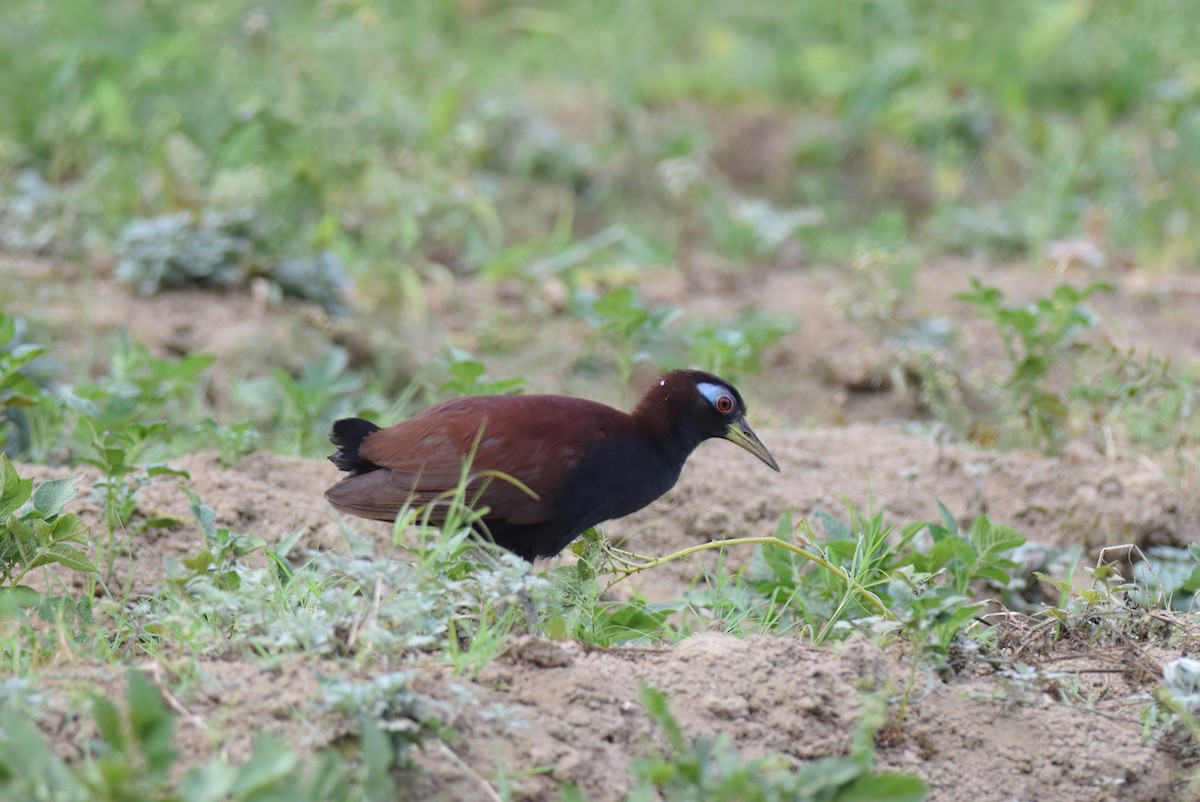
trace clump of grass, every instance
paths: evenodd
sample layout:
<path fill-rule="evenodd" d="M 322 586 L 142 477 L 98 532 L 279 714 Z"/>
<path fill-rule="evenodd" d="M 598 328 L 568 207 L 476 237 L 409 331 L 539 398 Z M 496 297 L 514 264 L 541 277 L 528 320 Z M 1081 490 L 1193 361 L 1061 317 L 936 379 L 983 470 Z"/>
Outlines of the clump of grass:
<path fill-rule="evenodd" d="M 796 322 L 790 316 L 758 310 L 748 310 L 730 324 L 695 327 L 686 337 L 691 364 L 735 382 L 745 374 L 756 374 L 762 369 L 762 353 L 796 328 Z"/>
<path fill-rule="evenodd" d="M 789 762 L 775 755 L 745 761 L 726 736 L 701 735 L 689 740 L 670 710 L 666 696 L 644 685 L 639 694 L 647 714 L 667 738 L 669 747 L 637 760 L 630 767 L 637 781 L 632 798 L 658 798 L 674 802 L 703 799 L 718 802 L 741 800 L 827 800 L 833 802 L 867 798 L 917 802 L 925 798 L 926 788 L 918 778 L 898 773 L 873 771 L 875 737 L 884 721 L 882 704 L 866 704 L 852 735 L 849 755 L 824 758 L 803 763 L 797 768 L 789 768 Z M 566 799 L 583 800 L 574 790 Z"/>
<path fill-rule="evenodd" d="M 423 743 L 426 731 L 388 730 L 368 717 L 361 717 L 357 752 L 327 749 L 314 756 L 298 753 L 270 735 L 256 735 L 250 756 L 237 767 L 218 757 L 181 775 L 175 741 L 176 713 L 166 705 L 159 689 L 140 671 L 129 670 L 124 701 L 119 702 L 97 695 L 90 700 L 95 737 L 85 742 L 86 759 L 72 766 L 53 753 L 34 724 L 12 709 L 0 713 L 0 789 L 10 799 L 50 800 L 117 799 L 130 801 L 176 799 L 185 802 L 203 802 L 216 799 L 245 802 L 267 798 L 284 798 L 306 802 L 333 799 L 395 800 L 397 789 L 391 771 L 407 766 L 405 756 L 410 745 Z"/>
<path fill-rule="evenodd" d="M 687 616 L 698 617 L 705 627 L 718 620 L 733 632 L 802 632 L 818 643 L 862 629 L 901 634 L 917 646 L 924 665 L 954 669 L 957 654 L 972 652 L 971 635 L 982 630 L 976 618 L 983 604 L 973 597 L 981 582 L 1000 592 L 1017 586 L 1022 578 L 1012 555 L 1025 541 L 1020 534 L 981 515 L 965 532 L 943 506 L 941 522 L 914 522 L 897 530 L 884 526 L 881 514 L 868 515 L 849 504 L 847 522 L 818 511 L 824 533 L 822 537 L 805 522 L 795 527 L 790 513 L 784 516 L 772 535 L 711 541 L 658 558 L 646 558 L 610 547 L 596 532 L 586 534 L 574 548 L 580 560 L 556 570 L 555 581 L 565 609 L 549 618 L 550 631 L 609 644 L 623 640 L 672 640 L 691 631 Z M 705 551 L 755 546 L 752 561 L 737 575 L 691 590 L 683 603 L 651 605 L 636 597 L 627 602 L 601 602 L 603 591 L 631 576 Z"/>
<path fill-rule="evenodd" d="M 445 372 L 446 376 L 439 386 L 442 397 L 450 397 L 480 395 L 500 395 L 521 393 L 525 381 L 523 377 L 516 377 L 495 380 L 488 377 L 486 367 L 483 362 L 461 349 L 450 347 L 445 357 L 439 358 L 438 363 Z"/>
<path fill-rule="evenodd" d="M 1056 287 L 1049 297 L 1026 303 L 1005 303 L 1003 292 L 972 278 L 972 291 L 955 295 L 956 299 L 972 305 L 995 324 L 1002 340 L 1008 361 L 1009 374 L 1002 379 L 1001 386 L 1039 443 L 1048 450 L 1056 451 L 1067 435 L 1068 411 L 1064 393 L 1053 389 L 1050 382 L 1055 366 L 1070 363 L 1071 357 L 1079 348 L 1078 339 L 1081 333 L 1095 324 L 1095 316 L 1082 302 L 1096 293 L 1113 291 L 1111 285 L 1096 282 L 1081 290 L 1065 284 Z"/>
<path fill-rule="evenodd" d="M 315 359 L 305 363 L 296 376 L 281 366 L 273 367 L 269 375 L 246 379 L 234 384 L 234 396 L 257 429 L 268 433 L 268 441 L 274 450 L 281 453 L 317 456 L 328 449 L 328 434 L 333 422 L 340 418 L 353 416 L 361 407 L 382 406 L 382 400 L 369 393 L 364 393 L 366 380 L 362 374 L 349 368 L 349 356 L 344 349 L 333 346 Z"/>
<path fill-rule="evenodd" d="M 587 303 L 581 296 L 583 317 L 596 327 L 603 340 L 613 352 L 622 394 L 627 390 L 635 365 L 652 360 L 651 351 L 661 346 L 667 326 L 679 316 L 680 310 L 667 306 L 647 306 L 633 287 L 618 287 Z"/>

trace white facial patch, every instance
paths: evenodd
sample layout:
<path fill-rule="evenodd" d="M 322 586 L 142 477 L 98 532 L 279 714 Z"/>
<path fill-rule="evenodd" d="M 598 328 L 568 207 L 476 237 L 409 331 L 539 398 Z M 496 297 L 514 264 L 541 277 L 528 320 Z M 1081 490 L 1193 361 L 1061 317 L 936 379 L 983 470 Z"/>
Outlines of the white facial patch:
<path fill-rule="evenodd" d="M 729 389 L 721 385 L 705 382 L 701 382 L 697 384 L 697 388 L 702 395 L 715 407 L 719 398 L 723 396 L 727 396 L 732 400 L 733 396 Z"/>

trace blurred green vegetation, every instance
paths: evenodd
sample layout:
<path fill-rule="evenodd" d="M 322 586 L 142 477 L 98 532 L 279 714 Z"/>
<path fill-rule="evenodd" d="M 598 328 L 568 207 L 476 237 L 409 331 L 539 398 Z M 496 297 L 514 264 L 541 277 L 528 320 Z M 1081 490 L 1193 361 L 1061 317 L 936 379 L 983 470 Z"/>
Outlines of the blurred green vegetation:
<path fill-rule="evenodd" d="M 1176 268 L 1196 263 L 1200 194 L 1191 169 L 1200 159 L 1200 5 L 1166 1 L 1014 0 L 947 4 L 916 0 L 731 4 L 588 2 L 510 4 L 492 0 L 403 3 L 337 0 L 308 4 L 214 0 L 202 3 L 9 0 L 0 14 L 0 166 L 11 175 L 1 188 L 0 216 L 9 246 L 70 249 L 84 242 L 114 242 L 130 221 L 181 212 L 254 212 L 260 260 L 307 258 L 332 248 L 381 302 L 411 286 L 432 265 L 475 270 L 563 246 L 562 222 L 577 241 L 621 222 L 647 244 L 629 259 L 668 255 L 695 240 L 738 257 L 763 258 L 794 234 L 818 256 L 845 253 L 845 246 L 870 236 L 875 220 L 900 220 L 907 236 L 932 250 L 1037 256 L 1050 240 L 1084 233 L 1153 267 Z"/>

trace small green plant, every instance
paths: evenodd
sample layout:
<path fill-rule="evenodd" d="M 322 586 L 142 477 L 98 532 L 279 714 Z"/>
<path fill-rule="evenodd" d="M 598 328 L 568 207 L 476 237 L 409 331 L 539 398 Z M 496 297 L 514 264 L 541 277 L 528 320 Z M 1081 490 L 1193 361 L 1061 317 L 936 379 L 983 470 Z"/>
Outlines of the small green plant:
<path fill-rule="evenodd" d="M 244 281 L 256 238 L 251 217 L 243 213 L 231 214 L 212 212 L 197 217 L 190 212 L 180 212 L 160 217 L 135 220 L 127 224 L 117 243 L 118 262 L 116 276 L 118 280 L 133 284 L 141 295 L 152 295 L 164 288 L 198 285 L 227 286 Z"/>
<path fill-rule="evenodd" d="M 959 639 L 973 623 L 982 605 L 972 599 L 972 584 L 985 581 L 1000 589 L 1012 585 L 1018 565 L 1011 558 L 1012 551 L 1025 543 L 1025 538 L 1009 527 L 993 522 L 984 514 L 976 518 L 967 532 L 961 532 L 954 517 L 939 500 L 942 522 L 906 527 L 905 532 L 926 531 L 933 542 L 927 550 L 915 550 L 900 558 L 891 578 L 887 593 L 906 633 L 933 665 L 940 668 L 946 665 Z"/>
<path fill-rule="evenodd" d="M 126 528 L 137 508 L 140 490 L 156 476 L 176 476 L 190 478 L 187 472 L 167 465 L 154 463 L 140 464 L 141 455 L 150 441 L 164 432 L 168 425 L 164 422 L 146 424 L 130 422 L 119 428 L 96 431 L 96 421 L 87 420 L 93 431 L 90 453 L 81 457 L 81 461 L 97 468 L 104 476 L 93 485 L 93 494 L 103 503 L 107 537 L 102 549 L 103 575 L 106 582 L 112 579 L 116 554 L 136 532 L 128 532 Z M 146 521 L 146 526 L 154 526 L 157 522 L 153 519 Z"/>
<path fill-rule="evenodd" d="M 391 761 L 397 768 L 410 769 L 412 765 L 408 758 L 411 749 L 422 747 L 426 739 L 446 736 L 449 732 L 444 722 L 449 712 L 436 702 L 422 695 L 412 688 L 412 672 L 389 672 L 378 675 L 366 682 L 330 681 L 324 685 L 322 706 L 358 721 L 363 731 L 385 733 L 390 743 Z"/>
<path fill-rule="evenodd" d="M 702 326 L 691 331 L 686 339 L 692 363 L 703 369 L 733 381 L 748 373 L 758 373 L 761 369 L 761 359 L 763 352 L 795 329 L 795 321 L 789 316 L 757 310 L 749 310 L 741 315 L 731 326 Z"/>
<path fill-rule="evenodd" d="M 258 802 L 269 799 L 321 802 L 332 799 L 360 799 L 371 802 L 396 799 L 396 787 L 390 773 L 404 753 L 396 751 L 397 736 L 368 720 L 361 731 L 357 760 L 330 749 L 306 758 L 269 735 L 257 734 L 249 756 L 240 766 L 232 766 L 218 757 L 180 777 L 172 775 L 179 759 L 174 743 L 176 714 L 164 704 L 160 691 L 139 671 L 129 670 L 124 705 L 100 696 L 93 697 L 92 708 L 96 737 L 86 742 L 85 759 L 70 766 L 52 752 L 35 725 L 13 709 L 0 710 L 0 796 L 34 802 L 87 802 L 92 799 L 131 802 L 214 802 Z"/>
<path fill-rule="evenodd" d="M 91 423 L 93 432 L 118 429 L 130 424 L 150 420 L 173 420 L 198 417 L 199 404 L 204 395 L 196 389 L 203 384 L 203 375 L 214 362 L 216 357 L 204 354 L 192 354 L 176 359 L 154 357 L 144 345 L 132 341 L 126 331 L 122 330 L 111 353 L 111 362 L 106 373 L 96 381 L 83 383 L 74 387 L 66 402 Z"/>
<path fill-rule="evenodd" d="M 154 357 L 145 346 L 132 341 L 123 329 L 108 350 L 109 362 L 104 373 L 97 378 L 59 387 L 39 400 L 36 406 L 24 411 L 24 423 L 27 430 L 27 454 L 41 461 L 53 455 L 69 459 L 79 451 L 94 451 L 96 440 L 120 435 L 128 427 L 158 426 L 153 436 L 135 435 L 142 445 L 158 451 L 178 451 L 185 435 L 194 432 L 194 421 L 203 416 L 204 374 L 216 359 L 210 355 L 194 354 L 175 359 Z"/>
<path fill-rule="evenodd" d="M 442 397 L 453 397 L 477 395 L 500 395 L 521 393 L 525 382 L 523 377 L 495 380 L 489 378 L 483 362 L 475 358 L 469 352 L 450 346 L 445 357 L 438 358 L 438 363 L 445 371 L 446 377 L 438 386 Z"/>
<path fill-rule="evenodd" d="M 206 418 L 201 425 L 202 429 L 210 433 L 219 448 L 221 465 L 231 467 L 237 460 L 254 452 L 260 446 L 261 434 L 251 422 L 245 421 L 228 424 L 221 424 L 213 418 Z"/>
<path fill-rule="evenodd" d="M 11 408 L 35 406 L 46 394 L 24 371 L 27 365 L 50 350 L 45 346 L 21 343 L 18 336 L 19 320 L 0 311 L 0 421 L 0 448 L 7 444 L 12 422 L 9 416 Z"/>
<path fill-rule="evenodd" d="M 826 534 L 819 536 L 805 521 L 793 528 L 790 512 L 782 518 L 773 536 L 717 541 L 648 563 L 653 566 L 699 550 L 754 543 L 758 547 L 746 571 L 733 583 L 725 583 L 718 598 L 711 589 L 697 588 L 688 595 L 692 606 L 704 619 L 730 621 L 739 631 L 808 632 L 816 643 L 835 636 L 846 637 L 856 625 L 902 632 L 917 646 L 928 663 L 942 668 L 973 625 L 980 606 L 972 601 L 973 584 L 986 581 L 1002 589 L 1012 587 L 1017 566 L 1010 556 L 1025 540 L 1016 532 L 981 515 L 967 533 L 960 532 L 951 514 L 938 503 L 944 519 L 939 523 L 912 522 L 895 533 L 883 524 L 881 514 L 865 514 L 849 504 L 847 523 L 819 510 L 815 515 Z M 626 574 L 645 569 L 647 564 L 615 569 Z M 923 535 L 932 542 L 925 548 L 918 547 Z M 793 543 L 793 529 L 800 535 L 800 543 Z"/>
<path fill-rule="evenodd" d="M 202 503 L 197 495 L 190 489 L 180 484 L 180 490 L 188 497 L 191 511 L 200 528 L 202 536 L 202 548 L 198 553 L 181 561 L 182 571 L 168 560 L 168 575 L 172 581 L 181 586 L 197 576 L 205 576 L 218 590 L 235 591 L 240 587 L 242 573 L 239 560 L 249 554 L 266 549 L 266 541 L 257 536 L 233 533 L 229 529 L 216 526 L 216 514 L 212 508 Z"/>
<path fill-rule="evenodd" d="M 644 685 L 639 695 L 648 715 L 667 737 L 670 749 L 636 760 L 630 767 L 638 782 L 631 799 L 662 799 L 668 802 L 784 802 L 845 802 L 868 799 L 896 802 L 919 802 L 925 798 L 926 788 L 918 778 L 898 773 L 874 772 L 874 739 L 884 722 L 884 705 L 880 702 L 866 704 L 853 733 L 849 755 L 808 761 L 793 771 L 782 757 L 769 756 L 751 761 L 743 760 L 726 736 L 701 735 L 690 741 L 670 711 L 665 695 Z"/>
<path fill-rule="evenodd" d="M 330 427 L 335 419 L 355 414 L 355 405 L 364 403 L 364 380 L 361 375 L 348 369 L 349 357 L 344 348 L 330 347 L 318 358 L 303 365 L 297 377 L 278 365 L 273 368 L 270 375 L 247 380 L 234 385 L 235 396 L 246 405 L 267 436 L 272 447 L 279 452 L 314 456 L 325 451 Z"/>
<path fill-rule="evenodd" d="M 1197 411 L 1200 406 L 1200 385 L 1193 374 L 1173 369 L 1170 360 L 1137 353 L 1134 349 L 1119 350 L 1109 342 L 1095 356 L 1091 382 L 1072 388 L 1072 396 L 1085 403 L 1098 427 L 1117 431 L 1132 443 L 1156 449 L 1172 448 L 1182 450 L 1200 440 Z"/>
<path fill-rule="evenodd" d="M 6 455 L 0 452 L 0 618 L 10 622 L 7 634 L 16 636 L 0 644 L 0 656 L 6 664 L 18 669 L 25 669 L 58 655 L 65 643 L 81 641 L 93 628 L 91 595 L 86 593 L 78 597 L 42 594 L 22 582 L 38 567 L 54 565 L 88 575 L 96 575 L 97 567 L 85 551 L 90 539 L 90 529 L 79 516 L 63 509 L 77 494 L 73 479 L 66 478 L 42 482 L 34 488 L 32 479 L 20 477 Z M 32 623 L 29 616 L 35 612 L 41 624 Z"/>
<path fill-rule="evenodd" d="M 577 560 L 556 566 L 551 576 L 552 588 L 552 604 L 543 616 L 543 630 L 549 637 L 577 639 L 605 648 L 620 644 L 653 643 L 678 639 L 683 633 L 670 619 L 686 606 L 679 602 L 650 602 L 637 592 L 627 599 L 605 598 L 606 585 L 599 581 L 606 570 L 611 570 L 614 556 L 621 553 L 612 549 L 599 529 L 594 527 L 583 533 L 570 548 Z"/>
<path fill-rule="evenodd" d="M 911 303 L 916 290 L 916 270 L 919 262 L 910 254 L 885 247 L 860 245 L 855 251 L 848 265 L 848 279 L 830 294 L 830 300 L 839 309 L 846 320 L 867 322 L 881 332 L 890 334 L 910 324 L 912 318 Z"/>
<path fill-rule="evenodd" d="M 95 573 L 98 569 L 91 559 L 78 547 L 87 545 L 91 531 L 77 514 L 62 511 L 77 494 L 73 479 L 48 480 L 33 489 L 33 479 L 22 479 L 6 455 L 0 452 L 0 518 L 3 522 L 0 531 L 0 587 L 12 591 L 21 587 L 21 582 L 34 568 L 56 563 L 76 571 Z M 36 602 L 38 595 L 28 588 L 22 588 L 26 598 Z"/>
<path fill-rule="evenodd" d="M 261 265 L 276 261 L 265 254 L 270 250 L 265 216 L 243 207 L 235 211 L 209 210 L 200 215 L 182 212 L 151 218 L 136 219 L 125 225 L 116 246 L 119 261 L 116 274 L 118 280 L 134 285 L 140 294 L 148 296 L 167 288 L 191 286 L 231 286 L 244 284 L 257 274 L 266 277 L 285 294 L 320 302 L 328 311 L 345 312 L 342 295 L 348 281 L 340 260 L 334 252 L 325 249 L 310 259 L 284 259 L 268 269 Z"/>
<path fill-rule="evenodd" d="M 1095 317 L 1082 302 L 1094 294 L 1113 290 L 1109 284 L 1094 283 L 1082 289 L 1066 285 L 1058 285 L 1048 297 L 1025 303 L 1006 304 L 1003 292 L 972 277 L 970 292 L 957 294 L 955 298 L 975 307 L 996 325 L 1005 349 L 1009 364 L 1009 372 L 1002 386 L 1039 443 L 1052 452 L 1065 440 L 1068 412 L 1064 394 L 1053 389 L 1050 382 L 1052 369 L 1061 364 L 1069 364 L 1072 353 L 1079 348 L 1078 338 L 1081 333 L 1095 324 Z"/>
<path fill-rule="evenodd" d="M 1163 667 L 1162 684 L 1152 692 L 1152 701 L 1142 711 L 1143 738 L 1152 738 L 1170 747 L 1180 756 L 1191 761 L 1200 753 L 1200 661 L 1189 657 L 1180 657 L 1169 661 Z M 1194 797 L 1200 789 L 1200 774 L 1193 768 L 1187 784 L 1187 796 Z"/>
<path fill-rule="evenodd" d="M 583 308 L 583 314 L 599 331 L 603 339 L 613 351 L 623 394 L 626 390 L 636 364 L 652 360 L 647 349 L 651 348 L 662 338 L 666 327 L 681 314 L 678 309 L 669 306 L 647 307 L 641 300 L 636 290 L 631 287 L 619 287 L 609 291 Z"/>
<path fill-rule="evenodd" d="M 1132 599 L 1142 607 L 1160 606 L 1180 612 L 1191 612 L 1200 609 L 1200 543 L 1191 543 L 1185 548 L 1160 545 L 1148 547 L 1145 551 L 1144 559 L 1134 563 L 1132 577 L 1137 586 L 1136 590 L 1131 592 Z"/>
<path fill-rule="evenodd" d="M 802 546 L 815 546 L 835 571 L 817 565 L 810 570 L 811 561 L 802 554 L 763 543 L 757 548 L 746 577 L 747 585 L 770 602 L 770 616 L 776 626 L 788 628 L 801 623 L 818 643 L 830 636 L 837 622 L 880 614 L 879 603 L 888 604 L 875 595 L 875 590 L 885 586 L 898 557 L 910 546 L 916 527 L 906 528 L 896 544 L 889 544 L 890 528 L 883 526 L 881 514 L 865 515 L 852 505 L 848 505 L 849 522 L 843 522 L 822 511 L 816 513 L 827 535 L 820 539 L 806 522 L 795 528 L 802 535 Z M 793 524 L 789 512 L 776 527 L 775 538 L 784 543 L 792 543 Z"/>

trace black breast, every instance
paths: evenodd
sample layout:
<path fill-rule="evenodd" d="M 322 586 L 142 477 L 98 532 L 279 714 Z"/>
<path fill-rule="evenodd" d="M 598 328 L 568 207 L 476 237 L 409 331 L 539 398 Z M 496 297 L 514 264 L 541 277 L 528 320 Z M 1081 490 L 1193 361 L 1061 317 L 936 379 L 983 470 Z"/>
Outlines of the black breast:
<path fill-rule="evenodd" d="M 514 525 L 502 520 L 486 520 L 492 538 L 498 544 L 531 561 L 538 557 L 556 555 L 585 530 L 600 523 L 625 516 L 644 508 L 672 488 L 678 479 L 684 460 L 666 459 L 639 437 L 631 433 L 610 438 L 592 447 L 582 459 L 568 470 L 562 481 L 553 518 L 543 523 L 528 525 Z"/>

